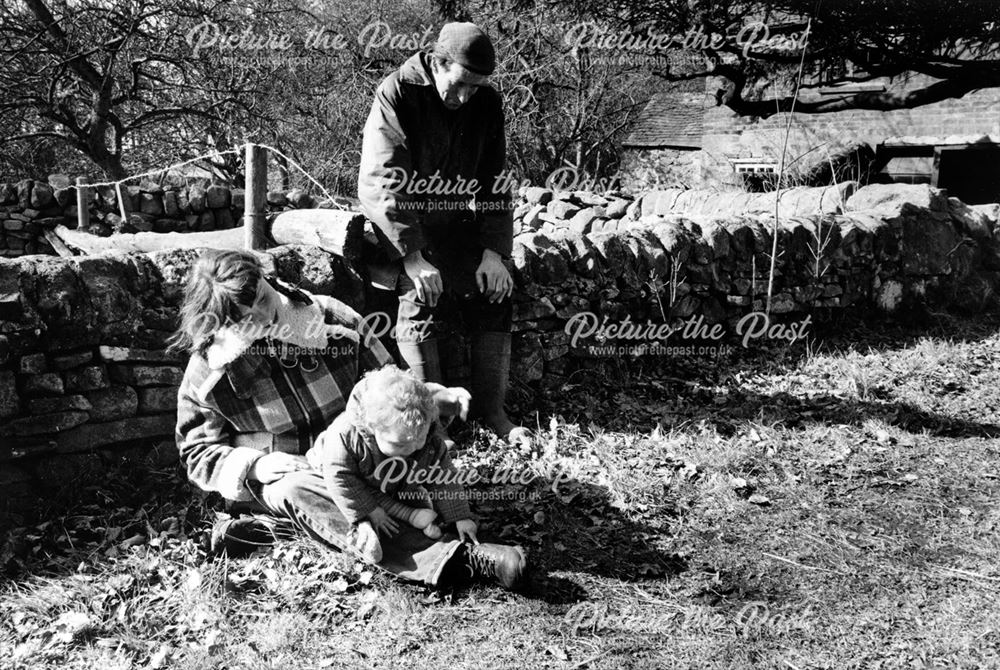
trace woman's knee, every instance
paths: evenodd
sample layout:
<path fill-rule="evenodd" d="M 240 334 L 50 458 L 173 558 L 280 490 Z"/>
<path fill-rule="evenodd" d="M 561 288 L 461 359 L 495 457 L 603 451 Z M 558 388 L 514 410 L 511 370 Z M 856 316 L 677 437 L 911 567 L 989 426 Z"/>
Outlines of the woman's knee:
<path fill-rule="evenodd" d="M 313 470 L 303 470 L 287 473 L 276 481 L 261 486 L 261 495 L 267 505 L 273 508 L 286 509 L 289 503 L 295 503 L 305 498 L 315 497 L 318 493 L 322 495 L 326 493 L 326 488 L 321 475 Z"/>

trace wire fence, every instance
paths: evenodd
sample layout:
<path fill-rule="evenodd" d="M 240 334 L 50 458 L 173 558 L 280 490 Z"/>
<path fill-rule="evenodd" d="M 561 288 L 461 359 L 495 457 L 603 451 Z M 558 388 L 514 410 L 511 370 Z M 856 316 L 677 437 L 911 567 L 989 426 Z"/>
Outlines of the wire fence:
<path fill-rule="evenodd" d="M 243 149 L 233 149 L 209 152 L 169 166 L 136 174 L 117 180 L 77 184 L 76 189 L 107 187 L 115 187 L 120 205 L 123 201 L 121 186 L 127 182 L 168 172 L 187 165 L 207 159 L 218 158 L 232 154 L 239 156 L 247 145 L 243 145 Z M 339 209 L 348 209 L 348 207 L 338 202 L 325 186 L 297 162 L 275 147 L 261 144 L 256 145 L 280 157 L 300 172 L 319 189 L 330 203 Z"/>

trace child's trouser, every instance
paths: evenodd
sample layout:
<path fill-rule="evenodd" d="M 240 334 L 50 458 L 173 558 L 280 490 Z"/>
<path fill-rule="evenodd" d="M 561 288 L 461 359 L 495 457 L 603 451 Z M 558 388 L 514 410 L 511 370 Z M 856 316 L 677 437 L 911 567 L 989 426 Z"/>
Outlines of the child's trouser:
<path fill-rule="evenodd" d="M 287 474 L 271 484 L 248 483 L 258 501 L 268 513 L 290 519 L 295 526 L 317 541 L 341 550 L 350 551 L 351 524 L 345 519 L 329 494 L 322 476 L 314 470 L 302 470 Z M 390 538 L 381 538 L 383 560 L 376 566 L 402 578 L 421 582 L 437 587 L 445 565 L 462 544 L 454 534 L 447 534 L 438 540 L 429 539 L 422 531 L 405 524 L 399 524 L 399 531 Z"/>

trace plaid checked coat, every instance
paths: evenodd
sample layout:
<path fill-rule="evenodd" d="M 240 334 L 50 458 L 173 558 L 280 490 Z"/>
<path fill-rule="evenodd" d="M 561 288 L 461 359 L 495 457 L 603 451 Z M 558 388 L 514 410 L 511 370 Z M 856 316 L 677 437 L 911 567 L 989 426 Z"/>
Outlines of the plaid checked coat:
<path fill-rule="evenodd" d="M 253 499 L 246 485 L 247 473 L 259 457 L 272 450 L 303 456 L 316 438 L 345 409 L 347 396 L 362 373 L 393 361 L 378 339 L 369 335 L 359 314 L 342 302 L 326 296 L 306 294 L 313 302 L 308 305 L 285 301 L 285 311 L 297 324 L 323 322 L 322 334 L 326 339 L 326 347 L 303 348 L 294 360 L 277 356 L 284 344 L 262 339 L 251 342 L 234 337 L 224 328 L 219 330 L 205 355 L 192 354 L 178 392 L 177 447 L 190 479 L 203 490 L 216 491 L 228 499 L 240 502 Z"/>
<path fill-rule="evenodd" d="M 365 519 L 378 506 L 383 495 L 396 496 L 399 501 L 412 507 L 425 506 L 421 503 L 398 494 L 402 491 L 419 492 L 420 486 L 429 493 L 433 507 L 440 514 L 441 522 L 446 524 L 473 517 L 467 501 L 465 487 L 456 480 L 458 472 L 452 463 L 439 432 L 432 427 L 424 446 L 406 459 L 398 457 L 380 470 L 380 465 L 391 459 L 380 452 L 373 435 L 359 426 L 356 418 L 360 389 L 356 388 L 348 402 L 347 409 L 317 439 L 307 455 L 310 465 L 322 473 L 331 497 L 349 522 L 357 523 Z M 407 475 L 421 476 L 422 485 L 411 484 L 406 481 Z"/>

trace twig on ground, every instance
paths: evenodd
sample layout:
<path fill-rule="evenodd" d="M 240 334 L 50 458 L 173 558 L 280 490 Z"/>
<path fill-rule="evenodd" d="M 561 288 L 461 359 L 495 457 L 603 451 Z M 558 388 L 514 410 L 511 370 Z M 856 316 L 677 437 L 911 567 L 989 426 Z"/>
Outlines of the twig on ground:
<path fill-rule="evenodd" d="M 583 667 L 595 661 L 601 657 L 606 655 L 613 650 L 609 649 L 594 655 L 575 664 L 570 666 L 571 670 L 575 670 Z"/>
<path fill-rule="evenodd" d="M 847 576 L 846 573 L 825 568 L 805 565 L 789 559 L 766 552 L 762 552 L 763 555 L 804 569 L 827 572 L 843 576 Z"/>
<path fill-rule="evenodd" d="M 674 603 L 655 597 L 646 591 L 637 586 L 633 586 L 633 590 L 637 595 L 650 604 L 668 606 L 676 606 Z"/>
<path fill-rule="evenodd" d="M 1000 577 L 989 576 L 960 569 L 946 566 L 935 566 L 942 570 L 954 573 L 958 575 L 970 578 L 980 579 L 990 581 L 1000 581 Z"/>

